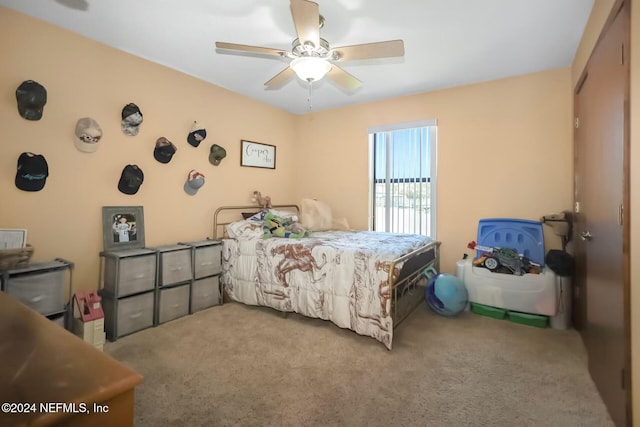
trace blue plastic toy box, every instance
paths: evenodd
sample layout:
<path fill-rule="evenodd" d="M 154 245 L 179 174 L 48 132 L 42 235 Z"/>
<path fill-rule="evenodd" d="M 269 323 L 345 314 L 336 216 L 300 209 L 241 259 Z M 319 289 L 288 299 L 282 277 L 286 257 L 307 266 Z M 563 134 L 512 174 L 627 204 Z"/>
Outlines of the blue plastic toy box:
<path fill-rule="evenodd" d="M 480 219 L 478 226 L 477 245 L 485 247 L 511 248 L 543 267 L 541 274 L 531 274 L 515 275 L 492 272 L 486 268 L 472 265 L 472 259 L 458 260 L 456 274 L 464 282 L 468 292 L 470 302 L 519 312 L 553 316 L 557 314 L 557 291 L 559 278 L 551 269 L 544 267 L 544 238 L 541 222 L 507 218 Z M 483 251 L 478 251 L 476 257 L 482 256 Z"/>

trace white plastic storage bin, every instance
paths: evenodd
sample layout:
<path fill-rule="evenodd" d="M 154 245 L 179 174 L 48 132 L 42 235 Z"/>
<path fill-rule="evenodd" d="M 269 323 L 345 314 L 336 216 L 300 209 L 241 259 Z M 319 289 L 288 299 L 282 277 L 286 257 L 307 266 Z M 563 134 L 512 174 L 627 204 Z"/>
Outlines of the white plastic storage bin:
<path fill-rule="evenodd" d="M 526 274 L 519 276 L 492 272 L 486 268 L 473 266 L 471 259 L 457 261 L 457 275 L 465 284 L 471 302 L 514 311 L 551 316 L 557 315 L 557 288 L 560 284 L 560 278 L 546 266 L 541 274 Z"/>

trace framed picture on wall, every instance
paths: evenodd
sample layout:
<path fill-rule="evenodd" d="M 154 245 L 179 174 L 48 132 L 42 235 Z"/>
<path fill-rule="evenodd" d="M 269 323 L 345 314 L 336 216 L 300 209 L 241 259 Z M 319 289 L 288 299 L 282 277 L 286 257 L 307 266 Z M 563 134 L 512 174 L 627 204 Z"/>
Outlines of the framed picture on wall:
<path fill-rule="evenodd" d="M 142 206 L 107 206 L 102 208 L 103 224 L 103 243 L 105 251 L 139 248 L 145 248 L 144 215 Z"/>
<path fill-rule="evenodd" d="M 276 155 L 276 146 L 267 144 L 244 140 L 241 140 L 241 166 L 264 168 L 275 169 Z"/>

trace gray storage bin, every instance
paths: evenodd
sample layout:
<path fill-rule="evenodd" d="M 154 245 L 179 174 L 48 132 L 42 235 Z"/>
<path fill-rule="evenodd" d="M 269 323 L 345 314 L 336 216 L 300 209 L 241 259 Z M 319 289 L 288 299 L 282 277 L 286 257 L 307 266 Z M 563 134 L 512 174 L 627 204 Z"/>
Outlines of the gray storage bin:
<path fill-rule="evenodd" d="M 161 285 L 168 285 L 183 282 L 190 280 L 192 275 L 191 268 L 191 249 L 185 246 L 184 249 L 175 250 L 166 252 L 160 252 L 161 274 Z"/>
<path fill-rule="evenodd" d="M 155 289 L 156 255 L 152 252 L 144 255 L 119 258 L 114 258 L 110 256 L 106 257 L 104 276 L 104 288 L 112 294 L 118 296 L 124 296 Z"/>
<path fill-rule="evenodd" d="M 178 318 L 187 315 L 189 312 L 190 284 L 186 284 L 170 288 L 164 288 L 159 291 L 158 314 L 158 323 L 161 324 Z"/>
<path fill-rule="evenodd" d="M 154 310 L 155 292 L 151 291 L 143 294 L 118 299 L 114 299 L 110 297 L 102 297 L 102 303 L 105 315 L 105 331 L 109 340 L 113 341 L 118 338 L 131 333 L 153 326 L 154 322 Z"/>
<path fill-rule="evenodd" d="M 217 244 L 215 245 L 195 248 L 195 277 L 196 279 L 221 273 L 221 257 L 222 245 Z"/>
<path fill-rule="evenodd" d="M 65 310 L 65 270 L 57 270 L 47 272 L 18 275 L 10 277 L 4 285 L 4 290 L 34 310 L 46 316 L 52 314 L 60 312 Z"/>
<path fill-rule="evenodd" d="M 193 313 L 200 310 L 220 304 L 220 297 L 219 276 L 216 276 L 197 280 L 193 282 L 191 294 L 191 312 Z"/>

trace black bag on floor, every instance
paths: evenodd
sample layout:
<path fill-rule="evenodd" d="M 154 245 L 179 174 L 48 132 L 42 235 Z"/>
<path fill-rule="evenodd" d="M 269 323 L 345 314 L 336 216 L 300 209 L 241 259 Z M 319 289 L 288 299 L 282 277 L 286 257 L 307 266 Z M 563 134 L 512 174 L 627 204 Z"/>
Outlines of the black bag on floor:
<path fill-rule="evenodd" d="M 550 268 L 559 276 L 572 276 L 574 272 L 574 266 L 575 264 L 573 256 L 564 251 L 552 249 L 548 251 L 546 255 L 545 260 L 546 265 Z"/>

